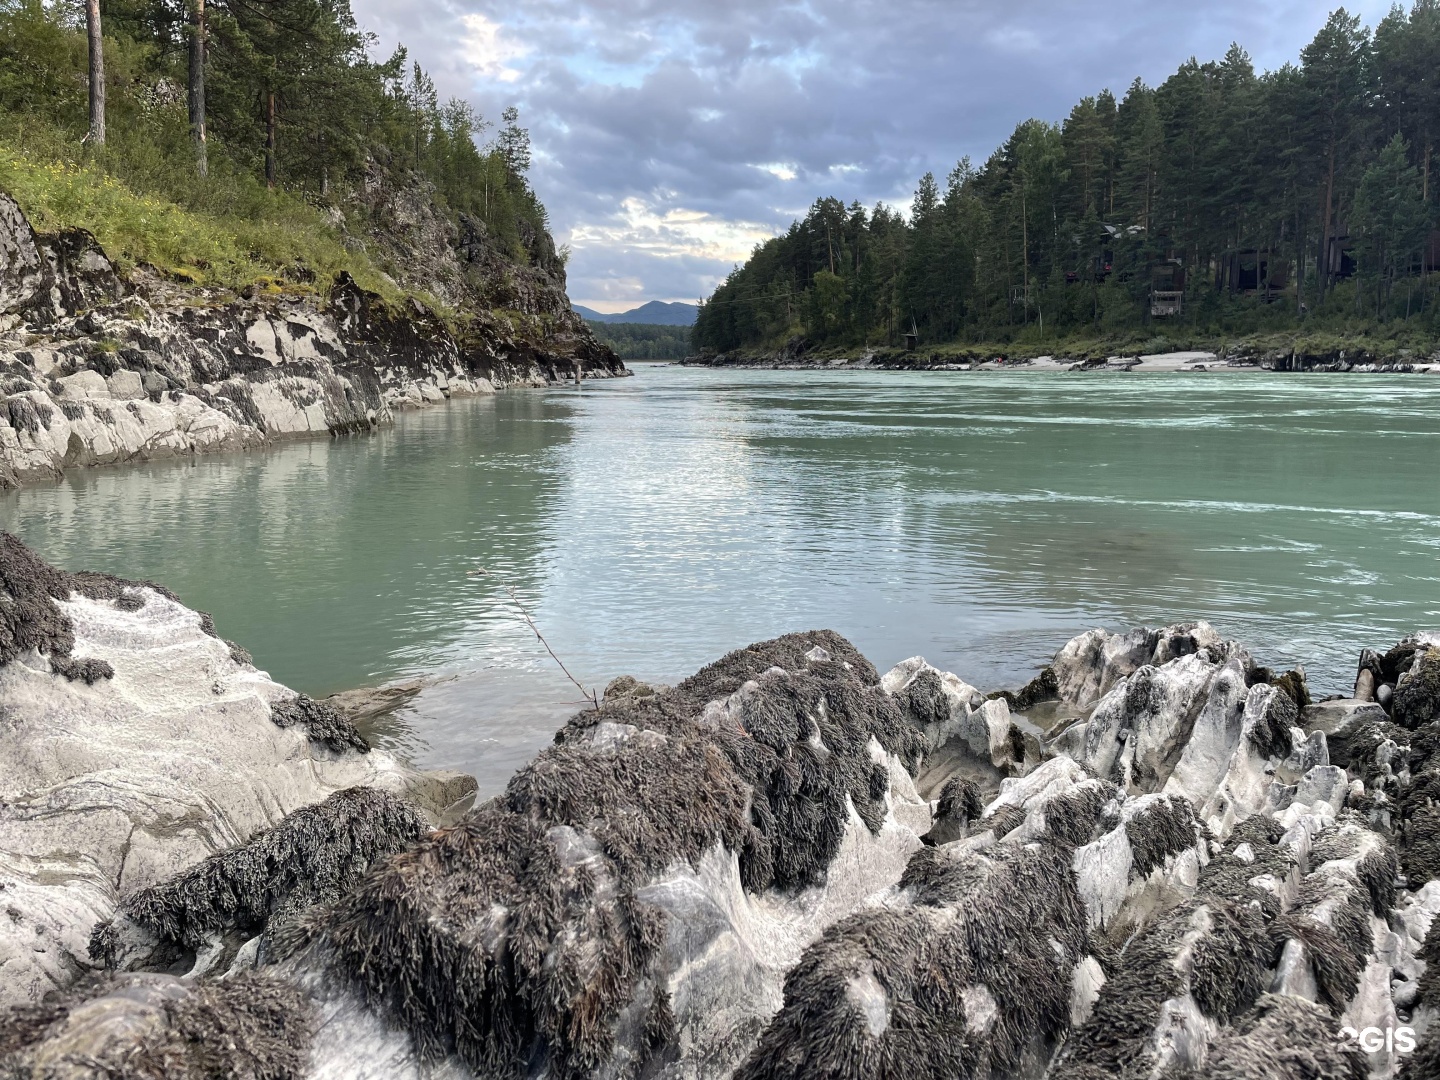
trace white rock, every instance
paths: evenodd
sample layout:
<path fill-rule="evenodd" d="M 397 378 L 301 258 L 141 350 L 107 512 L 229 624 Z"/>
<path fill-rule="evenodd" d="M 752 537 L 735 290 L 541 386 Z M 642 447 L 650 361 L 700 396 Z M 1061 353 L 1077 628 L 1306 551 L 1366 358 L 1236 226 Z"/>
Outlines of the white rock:
<path fill-rule="evenodd" d="M 1258 684 L 1247 691 L 1238 736 L 1223 778 L 1200 808 L 1200 815 L 1218 838 L 1227 837 L 1236 823 L 1266 808 L 1280 763 L 1267 759 L 1254 744 L 1250 736 L 1261 722 L 1274 696 L 1281 691 L 1267 684 Z"/>
<path fill-rule="evenodd" d="M 1093 956 L 1087 956 L 1077 964 L 1072 977 L 1072 991 L 1070 1009 L 1070 1023 L 1072 1027 L 1078 1028 L 1089 1020 L 1101 990 L 1107 981 L 1106 977 L 1097 959 Z"/>
<path fill-rule="evenodd" d="M 1345 770 L 1335 766 L 1324 765 L 1314 767 L 1306 773 L 1298 786 L 1295 802 L 1313 806 L 1318 803 L 1328 805 L 1333 813 L 1338 815 L 1349 792 L 1348 778 Z"/>
<path fill-rule="evenodd" d="M 92 925 L 110 915 L 118 898 L 242 841 L 296 809 L 359 783 L 401 792 L 424 787 L 425 779 L 383 752 L 339 755 L 315 746 L 299 728 L 281 729 L 271 720 L 269 703 L 291 695 L 262 672 L 236 664 L 224 643 L 201 632 L 198 614 L 145 588 L 145 606 L 136 612 L 77 597 L 60 605 L 75 625 L 74 656 L 109 661 L 116 675 L 91 686 L 52 674 L 48 660 L 33 652 L 0 668 L 0 699 L 6 703 L 0 733 L 0 877 L 9 918 L 0 919 L 0 1006 L 38 1001 L 49 989 L 67 984 L 89 965 L 87 946 Z"/>
<path fill-rule="evenodd" d="M 1238 661 L 1231 660 L 1221 668 L 1211 683 L 1205 705 L 1197 719 L 1174 770 L 1162 789 L 1166 793 L 1184 796 L 1198 807 L 1212 795 L 1223 780 L 1241 738 L 1244 704 L 1248 690 L 1243 669 Z"/>
<path fill-rule="evenodd" d="M 1165 783 L 1182 754 L 1190 729 L 1187 724 L 1196 714 L 1220 668 L 1197 653 L 1172 661 L 1159 668 L 1145 666 L 1118 682 L 1095 707 L 1087 729 L 1084 764 L 1097 776 L 1112 778 L 1131 791 L 1154 791 Z"/>
<path fill-rule="evenodd" d="M 952 673 L 939 671 L 927 663 L 923 657 L 916 656 L 900 662 L 882 676 L 880 685 L 883 690 L 893 695 L 909 688 L 922 673 L 929 673 L 938 680 L 949 709 L 949 720 L 927 724 L 924 731 L 928 746 L 933 750 L 945 744 L 953 736 L 960 734 L 969 742 L 971 733 L 976 734 L 978 751 L 988 754 L 989 737 L 987 724 L 983 726 L 984 736 L 979 735 L 983 727 L 970 721 L 971 712 L 985 705 L 984 695 Z"/>
<path fill-rule="evenodd" d="M 110 396 L 117 400 L 135 400 L 145 398 L 145 393 L 141 376 L 136 372 L 128 370 L 120 370 L 111 375 L 106 381 Z"/>
<path fill-rule="evenodd" d="M 1151 660 L 1153 649 L 1148 632 L 1140 628 L 1123 635 L 1113 634 L 1101 629 L 1094 629 L 1074 638 L 1061 649 L 1052 664 L 1062 699 L 1082 707 L 1099 699 L 1120 680 Z"/>

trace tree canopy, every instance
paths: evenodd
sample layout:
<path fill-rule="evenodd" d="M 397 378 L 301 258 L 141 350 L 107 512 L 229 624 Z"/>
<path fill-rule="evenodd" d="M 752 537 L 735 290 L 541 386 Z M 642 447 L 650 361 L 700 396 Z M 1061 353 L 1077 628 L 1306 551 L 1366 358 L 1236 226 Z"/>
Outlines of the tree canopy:
<path fill-rule="evenodd" d="M 345 0 L 101 0 L 109 120 L 106 146 L 94 149 L 105 168 L 138 191 L 154 192 L 193 208 L 226 214 L 242 203 L 263 201 L 256 188 L 274 188 L 318 205 L 336 204 L 339 191 L 359 189 L 371 164 L 418 174 L 433 184 L 442 206 L 485 222 L 489 234 L 518 258 L 526 257 L 525 235 L 546 229 L 545 211 L 528 183 L 529 139 L 514 108 L 506 109 L 499 131 L 464 100 L 440 101 L 432 79 L 400 49 L 383 60 L 372 55 L 375 39 L 360 28 Z M 0 140 L 30 152 L 66 158 L 65 146 L 79 147 L 87 129 L 85 13 L 77 0 L 0 0 Z M 188 64 L 197 11 L 203 12 L 203 103 L 209 165 L 197 168 L 186 98 L 196 75 Z"/>
<path fill-rule="evenodd" d="M 695 346 L 719 351 L 771 345 L 800 335 L 813 344 L 895 344 L 913 328 L 923 342 L 1041 340 L 1051 335 L 1110 332 L 1170 320 L 1194 327 L 1266 329 L 1313 319 L 1419 319 L 1438 332 L 1436 144 L 1440 137 L 1440 0 L 1416 0 L 1408 12 L 1397 6 L 1371 31 L 1343 9 L 1333 12 L 1296 63 L 1260 75 L 1238 44 L 1215 62 L 1188 61 L 1156 88 L 1136 79 L 1118 100 L 1109 90 L 1082 99 L 1061 123 L 1026 119 L 981 166 L 963 159 L 944 180 L 922 176 L 908 214 L 821 198 L 785 234 L 759 245 L 702 306 L 694 331 Z M 1184 294 L 1179 315 L 1152 314 L 1153 292 L 1162 284 Z"/>

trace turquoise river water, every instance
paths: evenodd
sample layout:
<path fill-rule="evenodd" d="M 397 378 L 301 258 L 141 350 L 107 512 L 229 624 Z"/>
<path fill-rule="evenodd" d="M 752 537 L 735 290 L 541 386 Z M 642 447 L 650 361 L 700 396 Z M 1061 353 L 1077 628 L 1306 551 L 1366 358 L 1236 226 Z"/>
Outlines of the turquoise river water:
<path fill-rule="evenodd" d="M 428 685 L 378 736 L 423 764 L 472 770 L 489 793 L 549 738 L 579 697 L 517 615 L 511 585 L 561 658 L 588 687 L 624 673 L 671 682 L 736 646 L 791 630 L 828 626 L 848 636 L 881 668 L 916 653 L 984 688 L 1020 683 L 1083 628 L 1206 618 L 1271 664 L 1303 663 L 1321 693 L 1347 688 L 1358 650 L 1440 622 L 1440 379 L 1375 376 L 721 372 L 639 364 L 637 377 L 575 388 L 512 392 L 405 415 L 381 434 L 290 444 L 271 451 L 87 471 L 0 497 L 0 523 L 59 564 L 163 581 L 281 681 L 312 694 L 418 676 Z"/>

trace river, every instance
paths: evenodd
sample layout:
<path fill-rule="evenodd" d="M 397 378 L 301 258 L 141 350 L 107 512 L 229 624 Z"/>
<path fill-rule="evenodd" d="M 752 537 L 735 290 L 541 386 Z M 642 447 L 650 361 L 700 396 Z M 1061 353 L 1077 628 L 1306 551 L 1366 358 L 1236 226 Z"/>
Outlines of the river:
<path fill-rule="evenodd" d="M 1317 693 L 1349 689 L 1356 651 L 1440 622 L 1440 378 L 1342 375 L 726 372 L 638 364 L 636 378 L 542 391 L 517 391 L 406 414 L 381 434 L 288 444 L 277 450 L 74 472 L 63 481 L 0 495 L 0 522 L 59 565 L 158 580 L 204 611 L 278 680 L 311 694 L 423 675 L 429 685 L 376 738 L 426 765 L 465 768 L 491 793 L 552 734 L 579 697 L 517 613 L 512 589 L 556 652 L 587 687 L 623 673 L 672 682 L 734 647 L 791 630 L 829 626 L 848 636 L 881 668 L 916 653 L 984 688 L 1023 683 L 1067 638 L 1084 629 L 1205 617 L 1271 665 L 1305 664 Z"/>

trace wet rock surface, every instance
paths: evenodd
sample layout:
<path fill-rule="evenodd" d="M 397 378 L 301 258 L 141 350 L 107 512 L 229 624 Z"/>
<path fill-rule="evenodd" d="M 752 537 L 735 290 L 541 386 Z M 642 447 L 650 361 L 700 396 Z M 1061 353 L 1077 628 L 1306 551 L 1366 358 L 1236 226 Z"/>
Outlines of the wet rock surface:
<path fill-rule="evenodd" d="M 733 652 L 671 688 L 618 678 L 494 799 L 467 809 L 455 776 L 425 777 L 345 736 L 346 713 L 293 695 L 244 663 L 203 618 L 157 588 L 48 569 L 10 538 L 0 565 L 0 784 L 0 969 L 6 994 L 0 1068 L 18 1076 L 65 1076 L 560 1077 L 1266 1077 L 1430 1076 L 1439 1057 L 1440 721 L 1429 708 L 1436 638 L 1421 634 L 1359 663 L 1390 697 L 1309 702 L 1303 671 L 1276 675 L 1204 623 L 1075 638 L 1027 688 L 989 695 L 915 657 L 882 674 L 834 632 L 794 633 Z M 64 671 L 90 659 L 112 669 L 89 683 Z"/>
<path fill-rule="evenodd" d="M 465 275 L 453 248 L 459 238 L 412 221 L 406 228 L 433 241 L 414 266 L 432 268 L 453 262 L 460 281 L 452 299 L 473 306 L 476 313 L 454 334 L 436 313 L 412 298 L 394 306 L 342 274 L 334 286 L 311 295 L 234 294 L 177 285 L 141 268 L 122 278 L 88 233 L 36 234 L 11 197 L 0 192 L 0 489 L 60 475 L 68 468 L 262 447 L 284 438 L 365 432 L 392 421 L 396 412 L 511 387 L 625 374 L 624 365 L 589 333 L 565 300 L 562 267 L 508 268 L 485 245 L 471 246 Z M 512 304 L 518 324 L 493 313 Z M 510 283 L 500 296 L 490 287 L 492 278 Z M 419 286 L 438 285 L 431 270 Z"/>

